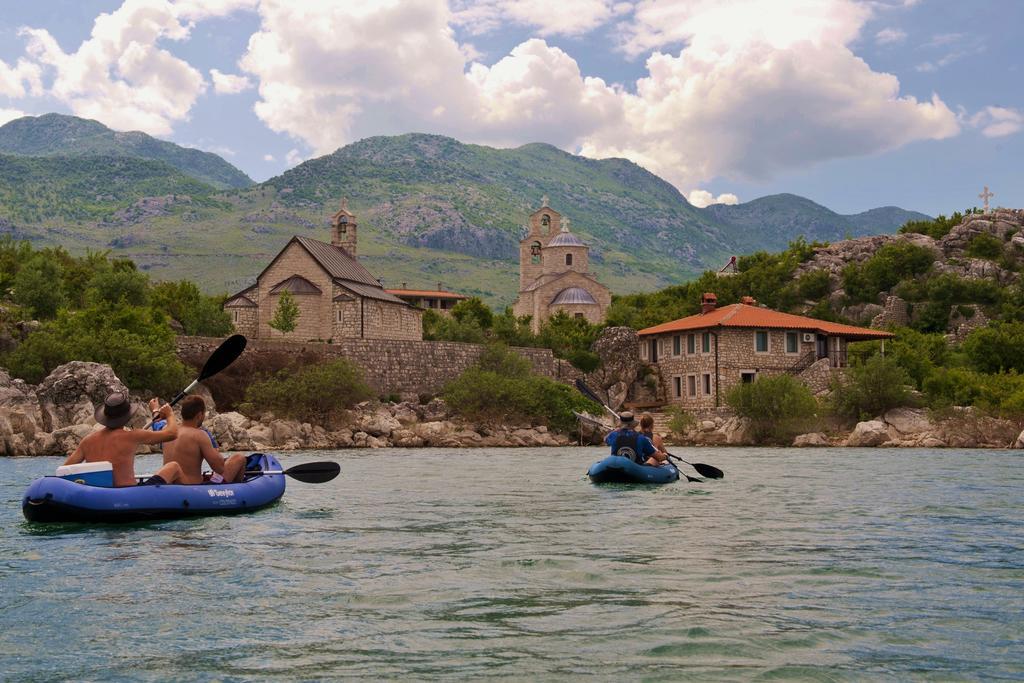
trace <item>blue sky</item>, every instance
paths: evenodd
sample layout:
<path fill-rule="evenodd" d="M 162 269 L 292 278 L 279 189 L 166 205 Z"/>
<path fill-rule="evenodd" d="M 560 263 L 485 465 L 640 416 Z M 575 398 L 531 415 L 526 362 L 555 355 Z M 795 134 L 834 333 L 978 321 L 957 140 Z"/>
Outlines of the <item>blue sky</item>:
<path fill-rule="evenodd" d="M 776 192 L 795 192 L 846 214 L 891 204 L 936 215 L 975 204 L 984 184 L 995 192 L 994 205 L 1024 207 L 1024 94 L 1019 27 L 1024 26 L 1024 2 L 921 0 L 587 0 L 406 0 L 349 2 L 340 0 L 128 0 L 24 3 L 8 0 L 0 4 L 0 120 L 54 111 L 95 118 L 119 130 L 138 129 L 175 142 L 219 153 L 258 181 L 367 135 L 425 132 L 446 134 L 467 142 L 505 146 L 541 141 L 596 158 L 624 155 L 673 183 L 695 203 L 745 201 Z"/>

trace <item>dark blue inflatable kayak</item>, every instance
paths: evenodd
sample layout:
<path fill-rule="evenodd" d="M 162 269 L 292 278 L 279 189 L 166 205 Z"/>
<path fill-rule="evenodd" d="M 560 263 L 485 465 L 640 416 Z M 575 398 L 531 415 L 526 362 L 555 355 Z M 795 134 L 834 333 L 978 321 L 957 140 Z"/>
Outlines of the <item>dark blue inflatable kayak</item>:
<path fill-rule="evenodd" d="M 271 454 L 248 455 L 246 481 L 233 484 L 165 485 L 110 488 L 77 483 L 55 476 L 42 477 L 31 484 L 23 497 L 23 512 L 26 519 L 35 522 L 128 522 L 242 513 L 254 511 L 277 502 L 285 492 L 285 480 L 280 463 Z M 279 472 L 267 476 L 261 472 Z"/>
<path fill-rule="evenodd" d="M 661 484 L 669 483 L 679 479 L 679 473 L 675 466 L 670 463 L 654 466 L 635 463 L 631 458 L 611 455 L 592 465 L 588 471 L 588 475 L 593 483 L 628 483 Z"/>

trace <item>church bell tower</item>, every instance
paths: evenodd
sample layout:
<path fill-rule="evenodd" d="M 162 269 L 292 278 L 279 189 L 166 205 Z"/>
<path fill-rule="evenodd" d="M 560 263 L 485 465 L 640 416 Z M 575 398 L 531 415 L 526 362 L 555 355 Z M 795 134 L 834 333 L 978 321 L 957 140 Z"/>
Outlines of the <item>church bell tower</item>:
<path fill-rule="evenodd" d="M 344 249 L 351 257 L 356 258 L 357 254 L 357 224 L 355 214 L 349 211 L 347 198 L 342 198 L 339 210 L 332 215 L 331 220 L 332 233 L 331 240 L 332 245 Z"/>

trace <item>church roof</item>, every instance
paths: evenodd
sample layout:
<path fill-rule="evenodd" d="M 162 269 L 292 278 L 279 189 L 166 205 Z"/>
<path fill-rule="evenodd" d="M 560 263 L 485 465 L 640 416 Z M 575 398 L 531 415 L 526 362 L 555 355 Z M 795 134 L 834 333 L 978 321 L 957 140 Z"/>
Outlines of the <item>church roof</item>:
<path fill-rule="evenodd" d="M 273 286 L 270 290 L 270 294 L 278 294 L 282 292 L 287 291 L 293 294 L 313 294 L 318 295 L 322 294 L 322 290 L 307 279 L 296 274 L 288 278 Z"/>
<path fill-rule="evenodd" d="M 577 236 L 570 232 L 566 231 L 558 234 L 548 243 L 547 247 L 564 246 L 575 246 L 584 247 L 586 246 Z"/>
<path fill-rule="evenodd" d="M 237 294 L 224 303 L 224 307 L 238 307 L 251 308 L 258 307 L 256 303 L 246 296 L 242 294 Z"/>
<path fill-rule="evenodd" d="M 298 243 L 327 273 L 335 283 L 360 296 L 408 306 L 409 304 L 386 292 L 376 278 L 343 248 L 311 238 L 300 236 L 293 236 L 289 242 L 260 274 L 260 279 L 292 242 Z"/>
<path fill-rule="evenodd" d="M 596 306 L 597 302 L 587 289 L 579 287 L 570 287 L 560 291 L 554 298 L 551 303 L 552 305 L 565 304 L 592 304 Z"/>
<path fill-rule="evenodd" d="M 532 283 L 526 287 L 521 291 L 534 291 L 545 285 L 549 284 L 571 274 L 580 275 L 596 282 L 596 278 L 591 273 L 581 273 L 571 270 L 565 270 L 558 273 L 548 273 L 540 276 Z"/>

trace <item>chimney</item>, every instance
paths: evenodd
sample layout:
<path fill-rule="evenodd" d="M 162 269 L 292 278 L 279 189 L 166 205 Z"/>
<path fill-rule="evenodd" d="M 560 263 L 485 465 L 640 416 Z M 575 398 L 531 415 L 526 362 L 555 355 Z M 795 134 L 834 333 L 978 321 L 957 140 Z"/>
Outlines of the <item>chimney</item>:
<path fill-rule="evenodd" d="M 406 290 L 408 289 L 407 284 L 408 283 L 403 281 L 401 284 L 401 289 Z"/>
<path fill-rule="evenodd" d="M 437 291 L 444 291 L 443 288 L 443 283 L 439 281 L 437 283 Z"/>
<path fill-rule="evenodd" d="M 713 293 L 707 292 L 702 295 L 701 304 L 701 314 L 707 314 L 715 310 L 717 305 L 717 296 Z"/>
<path fill-rule="evenodd" d="M 757 301 L 754 297 L 748 296 L 742 296 L 740 303 L 751 306 L 757 306 Z"/>

